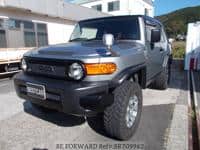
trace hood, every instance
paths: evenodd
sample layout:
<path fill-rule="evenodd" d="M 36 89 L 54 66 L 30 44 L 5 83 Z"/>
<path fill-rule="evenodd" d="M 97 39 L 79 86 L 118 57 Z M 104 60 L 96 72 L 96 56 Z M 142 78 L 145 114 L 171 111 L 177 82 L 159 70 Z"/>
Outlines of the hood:
<path fill-rule="evenodd" d="M 68 57 L 68 58 L 87 57 L 95 57 L 110 56 L 110 52 L 108 51 L 106 46 L 104 45 L 102 41 L 90 41 L 88 42 L 72 42 L 64 44 L 54 45 L 46 47 L 43 47 L 36 50 L 30 51 L 32 52 L 25 54 L 27 55 L 36 56 L 43 57 L 41 56 L 52 57 L 60 57 L 64 58 Z M 127 49 L 136 49 L 141 48 L 142 45 L 132 41 L 118 41 L 113 45 L 112 50 L 116 52 L 119 56 L 121 52 Z"/>

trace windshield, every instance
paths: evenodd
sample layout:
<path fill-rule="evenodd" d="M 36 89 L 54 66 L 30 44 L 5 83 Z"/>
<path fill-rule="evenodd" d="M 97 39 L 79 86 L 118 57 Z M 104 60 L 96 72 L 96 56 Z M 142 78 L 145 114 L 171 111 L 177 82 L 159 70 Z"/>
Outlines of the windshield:
<path fill-rule="evenodd" d="M 84 21 L 77 24 L 72 34 L 70 41 L 79 41 L 98 40 L 102 40 L 103 35 L 107 33 L 108 34 L 113 34 L 116 40 L 140 40 L 140 33 L 138 20 L 137 18 L 133 18 L 127 19 L 128 18 L 123 19 L 119 18 L 121 19 L 109 19 L 90 21 Z"/>

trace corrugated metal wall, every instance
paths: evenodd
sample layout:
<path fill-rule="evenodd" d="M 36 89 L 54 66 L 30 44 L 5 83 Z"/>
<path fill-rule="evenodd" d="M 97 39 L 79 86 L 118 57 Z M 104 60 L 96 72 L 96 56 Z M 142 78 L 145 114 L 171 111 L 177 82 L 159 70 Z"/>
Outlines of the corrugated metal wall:
<path fill-rule="evenodd" d="M 199 52 L 200 46 L 200 22 L 196 22 L 198 23 L 189 23 L 188 26 L 187 40 L 186 45 L 186 50 L 185 65 L 185 70 L 189 70 L 189 66 L 191 55 L 193 55 L 194 52 L 198 50 Z"/>
<path fill-rule="evenodd" d="M 95 18 L 109 16 L 108 14 L 102 13 L 88 8 L 73 4 L 69 3 L 67 3 L 63 0 L 0 0 L 3 1 L 3 5 L 0 4 L 2 7 L 15 8 L 27 10 L 31 11 L 31 12 L 43 15 L 47 15 L 53 17 L 58 17 L 75 21 L 92 18 Z"/>

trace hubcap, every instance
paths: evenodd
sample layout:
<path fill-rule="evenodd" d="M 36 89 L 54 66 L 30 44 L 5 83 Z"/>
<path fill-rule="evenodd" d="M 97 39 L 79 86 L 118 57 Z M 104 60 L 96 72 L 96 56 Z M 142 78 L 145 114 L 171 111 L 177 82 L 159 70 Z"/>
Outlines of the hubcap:
<path fill-rule="evenodd" d="M 135 94 L 134 96 L 130 97 L 127 109 L 126 116 L 126 124 L 128 128 L 131 128 L 133 125 L 137 116 L 138 112 L 138 98 Z"/>

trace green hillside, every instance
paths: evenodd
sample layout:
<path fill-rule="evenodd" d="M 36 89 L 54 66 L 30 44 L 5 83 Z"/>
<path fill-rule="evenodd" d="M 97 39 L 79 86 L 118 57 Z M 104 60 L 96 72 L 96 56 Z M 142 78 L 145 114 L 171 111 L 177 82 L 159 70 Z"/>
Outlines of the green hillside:
<path fill-rule="evenodd" d="M 164 25 L 169 37 L 174 37 L 178 34 L 186 34 L 187 32 L 187 24 L 191 22 L 193 22 L 200 21 L 200 6 L 196 6 L 198 7 L 190 7 L 178 10 L 168 14 L 160 16 L 155 17 L 160 20 Z"/>

